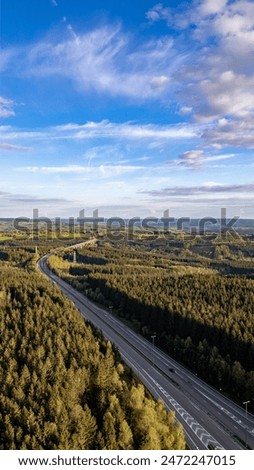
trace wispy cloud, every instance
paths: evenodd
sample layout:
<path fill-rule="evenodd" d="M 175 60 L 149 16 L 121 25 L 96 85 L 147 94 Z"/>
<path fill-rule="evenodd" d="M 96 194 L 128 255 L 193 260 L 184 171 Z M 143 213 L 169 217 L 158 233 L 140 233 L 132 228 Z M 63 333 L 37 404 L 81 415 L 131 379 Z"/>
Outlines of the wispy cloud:
<path fill-rule="evenodd" d="M 14 101 L 11 100 L 4 97 L 0 96 L 0 118 L 5 118 L 16 115 L 15 114 L 13 107 L 14 109 Z"/>
<path fill-rule="evenodd" d="M 200 169 L 207 165 L 208 163 L 218 161 L 235 158 L 235 154 L 226 154 L 214 155 L 208 154 L 203 150 L 190 150 L 192 151 L 187 151 L 180 155 L 178 159 L 169 161 L 168 164 L 171 166 L 177 166 L 179 165 L 188 168 L 196 170 L 196 169 Z"/>
<path fill-rule="evenodd" d="M 170 24 L 172 20 L 173 16 L 171 12 L 171 9 L 162 5 L 162 3 L 158 3 L 146 12 L 146 17 L 150 24 L 154 23 L 161 20 L 165 20 L 167 24 Z"/>
<path fill-rule="evenodd" d="M 4 142 L 0 142 L 0 148 L 13 151 L 30 151 L 31 149 L 31 147 L 21 146 L 16 145 Z"/>
<path fill-rule="evenodd" d="M 69 175 L 74 174 L 81 175 L 85 175 L 97 177 L 108 178 L 113 177 L 132 172 L 143 170 L 145 168 L 142 166 L 128 165 L 105 165 L 93 166 L 69 165 L 64 166 L 28 166 L 15 169 L 21 172 L 29 173 L 50 174 L 65 174 Z"/>
<path fill-rule="evenodd" d="M 164 198 L 175 196 L 187 196 L 200 195 L 220 193 L 254 193 L 254 184 L 238 184 L 226 185 L 215 183 L 209 183 L 204 185 L 198 186 L 180 186 L 163 188 L 160 190 L 140 191 L 141 193 L 146 194 L 153 197 L 166 197 Z"/>
<path fill-rule="evenodd" d="M 112 96 L 121 96 L 140 101 L 162 97 L 170 93 L 173 87 L 172 77 L 173 73 L 184 60 L 184 55 L 174 49 L 174 42 L 170 36 L 166 36 L 149 40 L 137 45 L 130 35 L 124 32 L 120 25 L 108 25 L 83 33 L 77 32 L 72 24 L 64 25 L 65 29 L 60 39 L 49 37 L 37 43 L 17 48 L 15 60 L 17 73 L 24 77 L 36 77 L 40 78 L 54 76 L 67 77 L 73 81 L 79 90 L 85 92 L 92 90 Z"/>
<path fill-rule="evenodd" d="M 141 125 L 129 122 L 123 123 L 115 123 L 105 120 L 98 122 L 88 122 L 83 125 L 74 124 L 70 124 L 62 126 L 58 126 L 56 129 L 61 133 L 67 137 L 69 134 L 73 138 L 81 139 L 98 137 L 103 138 L 114 138 L 118 139 L 120 138 L 130 140 L 139 140 L 154 139 L 165 140 L 189 138 L 197 137 L 201 132 L 199 126 L 186 124 L 172 125 L 152 125 L 154 124 Z"/>
<path fill-rule="evenodd" d="M 0 126 L 0 130 L 4 139 L 11 139 L 17 140 L 26 139 L 38 140 L 45 139 L 70 139 L 77 140 L 98 138 L 99 139 L 147 140 L 154 140 L 169 141 L 173 139 L 187 139 L 196 138 L 202 134 L 203 130 L 202 126 L 183 123 L 175 125 L 160 125 L 150 124 L 142 125 L 132 122 L 115 123 L 107 120 L 97 122 L 91 121 L 84 124 L 77 124 L 71 123 L 64 125 L 29 131 L 27 130 L 16 129 L 9 126 Z"/>

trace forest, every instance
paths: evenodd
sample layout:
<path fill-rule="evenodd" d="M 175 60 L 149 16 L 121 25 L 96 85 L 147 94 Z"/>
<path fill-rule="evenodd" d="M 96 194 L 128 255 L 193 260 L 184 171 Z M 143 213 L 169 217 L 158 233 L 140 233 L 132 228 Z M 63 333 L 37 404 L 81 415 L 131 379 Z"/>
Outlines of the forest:
<path fill-rule="evenodd" d="M 156 344 L 205 380 L 239 402 L 251 399 L 254 395 L 254 268 L 253 263 L 254 247 L 252 239 L 223 240 L 212 237 L 203 238 L 193 237 L 186 240 L 160 240 L 149 242 L 148 237 L 133 242 L 112 242 L 100 240 L 94 247 L 84 248 L 77 251 L 77 262 L 73 263 L 73 255 L 72 251 L 49 257 L 49 266 L 78 290 L 94 301 L 103 305 L 150 340 L 151 334 L 156 334 Z"/>
<path fill-rule="evenodd" d="M 186 444 L 182 426 L 176 421 L 174 412 L 167 411 L 162 403 L 153 399 L 127 366 L 122 363 L 117 350 L 83 319 L 72 303 L 63 296 L 57 287 L 44 278 L 36 268 L 36 261 L 40 255 L 30 246 L 17 247 L 2 245 L 0 252 L 0 327 L 1 331 L 0 354 L 0 450 L 83 449 L 186 449 Z M 43 252 L 50 248 L 45 246 L 39 250 Z"/>

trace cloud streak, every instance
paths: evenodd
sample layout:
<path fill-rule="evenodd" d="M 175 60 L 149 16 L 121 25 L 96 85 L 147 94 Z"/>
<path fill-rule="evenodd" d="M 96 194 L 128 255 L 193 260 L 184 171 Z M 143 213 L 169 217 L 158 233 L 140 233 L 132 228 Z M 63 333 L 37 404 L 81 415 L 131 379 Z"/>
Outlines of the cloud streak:
<path fill-rule="evenodd" d="M 192 186 L 188 187 L 184 186 L 182 187 L 180 186 L 164 188 L 160 190 L 140 191 L 143 194 L 147 194 L 153 197 L 165 197 L 165 198 L 177 196 L 186 196 L 186 197 L 195 195 L 196 196 L 207 194 L 225 193 L 254 193 L 254 184 L 238 184 L 226 185 L 213 183 L 199 186 Z"/>
<path fill-rule="evenodd" d="M 216 155 L 206 154 L 204 150 L 190 150 L 192 151 L 187 151 L 180 155 L 178 159 L 169 161 L 168 164 L 171 166 L 182 166 L 189 169 L 198 170 L 202 168 L 211 162 L 213 162 L 230 159 L 234 158 L 236 154 L 224 154 Z"/>
<path fill-rule="evenodd" d="M 83 125 L 71 124 L 56 127 L 59 132 L 67 137 L 69 135 L 73 138 L 79 139 L 92 138 L 106 138 L 134 140 L 146 140 L 155 139 L 167 141 L 173 139 L 187 139 L 196 137 L 200 132 L 198 126 L 188 125 L 189 124 L 169 125 L 152 125 L 154 124 L 140 125 L 131 122 L 121 123 L 116 123 L 105 120 L 98 122 L 88 122 Z"/>
<path fill-rule="evenodd" d="M 17 194 L 8 192 L 0 191 L 1 205 L 1 217 L 12 217 L 12 216 L 16 217 L 18 213 L 21 217 L 27 215 L 32 217 L 32 208 L 38 208 L 45 212 L 44 213 L 52 210 L 56 212 L 61 211 L 63 207 L 73 207 L 73 202 L 65 198 L 49 197 L 41 197 L 32 195 L 24 194 Z"/>
<path fill-rule="evenodd" d="M 84 124 L 77 124 L 71 123 L 64 125 L 29 131 L 16 129 L 9 126 L 0 126 L 0 130 L 5 140 L 22 140 L 29 139 L 33 140 L 52 139 L 71 139 L 75 140 L 98 139 L 132 140 L 149 141 L 157 140 L 164 141 L 169 141 L 173 139 L 191 139 L 199 137 L 203 131 L 201 126 L 183 123 L 175 125 L 160 125 L 150 124 L 142 125 L 132 122 L 119 123 L 111 122 L 107 120 L 97 122 L 91 121 Z"/>
<path fill-rule="evenodd" d="M 14 151 L 30 151 L 32 149 L 31 147 L 21 146 L 16 145 L 4 142 L 0 142 L 0 148 L 7 150 Z"/>
<path fill-rule="evenodd" d="M 28 173 L 51 174 L 65 174 L 69 175 L 74 174 L 87 176 L 96 177 L 108 178 L 132 172 L 143 170 L 145 168 L 142 166 L 126 165 L 103 165 L 95 166 L 68 165 L 64 166 L 30 166 L 18 168 L 17 167 L 17 171 Z"/>

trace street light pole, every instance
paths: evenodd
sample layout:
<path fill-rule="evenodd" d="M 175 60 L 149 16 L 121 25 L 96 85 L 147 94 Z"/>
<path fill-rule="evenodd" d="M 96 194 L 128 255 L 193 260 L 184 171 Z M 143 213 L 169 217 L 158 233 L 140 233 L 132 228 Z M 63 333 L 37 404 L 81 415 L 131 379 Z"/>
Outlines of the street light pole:
<path fill-rule="evenodd" d="M 151 334 L 152 343 L 153 343 L 152 358 L 152 363 L 154 366 L 154 351 L 155 353 L 154 348 L 154 341 L 156 337 L 156 334 L 152 335 Z"/>
<path fill-rule="evenodd" d="M 245 435 L 245 445 L 247 449 L 247 417 L 248 413 L 247 411 L 247 407 L 250 402 L 250 400 L 246 400 L 248 401 L 243 402 L 243 405 L 245 405 L 246 417 Z"/>

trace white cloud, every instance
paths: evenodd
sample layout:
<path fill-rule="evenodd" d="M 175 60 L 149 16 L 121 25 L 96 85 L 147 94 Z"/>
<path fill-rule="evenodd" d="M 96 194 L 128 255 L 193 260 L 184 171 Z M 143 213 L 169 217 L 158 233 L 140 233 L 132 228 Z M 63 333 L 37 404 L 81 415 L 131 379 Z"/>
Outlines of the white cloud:
<path fill-rule="evenodd" d="M 7 69 L 11 62 L 11 60 L 16 54 L 18 52 L 13 49 L 4 50 L 2 45 L 1 45 L 0 64 L 0 72 L 2 72 Z"/>
<path fill-rule="evenodd" d="M 179 4 L 179 9 L 164 8 L 162 4 L 157 4 L 149 12 L 157 12 L 156 20 L 163 19 L 167 21 L 171 18 L 171 25 L 176 29 L 185 29 L 195 25 L 194 32 L 189 38 L 190 46 L 195 48 L 195 55 L 191 54 L 191 60 L 189 64 L 187 59 L 181 78 L 186 86 L 186 81 L 189 86 L 185 87 L 190 99 L 192 93 L 195 97 L 201 93 L 200 103 L 202 103 L 203 95 L 208 96 L 212 92 L 210 103 L 218 96 L 218 90 L 222 89 L 219 95 L 226 94 L 231 97 L 232 87 L 235 91 L 234 100 L 239 97 L 235 106 L 231 105 L 230 110 L 233 114 L 237 113 L 241 102 L 243 102 L 241 108 L 245 107 L 248 100 L 242 94 L 243 90 L 249 89 L 249 85 L 254 83 L 253 57 L 254 35 L 254 3 L 249 1 L 233 0 L 229 3 L 225 0 L 194 0 L 183 10 L 183 2 Z M 232 73 L 231 85 L 227 94 L 221 79 L 214 90 L 206 90 L 202 93 L 202 87 L 206 88 L 207 83 L 214 83 L 228 71 Z M 249 93 L 252 97 L 249 107 L 253 106 L 253 85 L 252 85 Z M 214 42 L 210 43 L 210 36 L 217 38 Z M 199 107 L 197 102 L 195 108 Z M 195 103 L 190 102 L 191 106 Z"/>
<path fill-rule="evenodd" d="M 193 108 L 190 106 L 182 106 L 180 109 L 179 114 L 184 115 L 189 114 L 192 112 Z"/>
<path fill-rule="evenodd" d="M 254 183 L 242 184 L 232 184 L 230 185 L 218 183 L 212 182 L 214 183 L 203 184 L 199 186 L 178 186 L 163 188 L 159 190 L 155 190 L 143 191 L 145 193 L 155 197 L 183 196 L 197 195 L 198 196 L 202 194 L 208 194 L 223 193 L 227 194 L 234 193 L 254 193 Z"/>
<path fill-rule="evenodd" d="M 133 162 L 133 158 L 127 158 L 129 153 L 128 144 L 124 143 L 115 142 L 109 143 L 111 142 L 104 142 L 103 144 L 89 147 L 83 155 L 83 157 L 89 166 L 93 163 L 97 165 L 101 162 L 106 165 L 115 164 L 124 164 Z"/>
<path fill-rule="evenodd" d="M 187 168 L 197 170 L 202 168 L 208 164 L 206 163 L 234 158 L 236 154 L 222 154 L 218 155 L 206 154 L 203 150 L 199 150 L 195 150 L 187 151 L 180 155 L 178 159 L 169 161 L 168 164 L 171 166 L 183 166 Z"/>
<path fill-rule="evenodd" d="M 215 148 L 232 147 L 236 147 L 246 149 L 254 149 L 254 128 L 252 118 L 248 117 L 248 119 L 244 119 L 240 120 L 237 119 L 233 120 L 222 119 L 213 125 L 207 128 L 202 135 L 202 139 L 203 139 L 205 143 Z"/>
<path fill-rule="evenodd" d="M 193 150 L 191 151 L 187 151 L 180 155 L 178 162 L 178 164 L 193 168 L 201 168 L 199 167 L 203 165 L 202 164 L 204 157 L 204 151 L 202 150 Z"/>
<path fill-rule="evenodd" d="M 15 170 L 22 172 L 28 173 L 51 174 L 72 174 L 85 175 L 104 178 L 108 178 L 113 177 L 132 172 L 134 172 L 145 169 L 141 166 L 127 165 L 101 165 L 97 166 L 67 165 L 64 166 L 30 166 L 18 168 Z"/>
<path fill-rule="evenodd" d="M 73 25 L 67 24 L 66 33 L 58 40 L 53 41 L 52 37 L 25 48 L 17 49 L 16 69 L 20 75 L 27 76 L 46 77 L 57 75 L 70 78 L 82 92 L 93 90 L 102 93 L 107 93 L 113 96 L 122 96 L 141 101 L 147 99 L 153 99 L 164 96 L 167 84 L 173 72 L 185 58 L 179 52 L 174 50 L 174 42 L 170 36 L 166 36 L 141 43 L 137 46 L 128 34 L 124 33 L 119 25 L 113 26 L 106 26 L 83 33 L 76 32 Z"/>
<path fill-rule="evenodd" d="M 17 151 L 30 151 L 31 149 L 31 147 L 21 146 L 16 145 L 4 142 L 0 142 L 0 148 L 8 150 Z"/>
<path fill-rule="evenodd" d="M 150 124 L 142 125 L 131 122 L 117 123 L 111 122 L 107 120 L 97 122 L 91 121 L 82 125 L 71 123 L 64 125 L 30 131 L 26 130 L 15 129 L 10 126 L 0 126 L 2 137 L 5 141 L 9 140 L 18 142 L 23 141 L 62 140 L 68 139 L 73 140 L 100 139 L 124 140 L 129 141 L 136 140 L 141 141 L 145 140 L 149 142 L 159 141 L 166 142 L 175 139 L 191 139 L 196 138 L 201 135 L 203 131 L 202 126 L 189 124 L 165 125 L 160 125 Z"/>
<path fill-rule="evenodd" d="M 165 88 L 165 87 L 169 82 L 169 78 L 167 76 L 163 75 L 159 76 L 156 76 L 151 79 L 151 83 L 152 87 L 157 88 Z"/>
<path fill-rule="evenodd" d="M 199 126 L 195 126 L 186 124 L 174 125 L 153 125 L 155 124 L 139 125 L 131 122 L 121 123 L 115 123 L 105 120 L 98 122 L 87 122 L 85 125 L 71 124 L 56 127 L 57 131 L 61 134 L 67 136 L 65 137 L 71 136 L 72 138 L 81 139 L 100 137 L 105 138 L 134 140 L 155 139 L 167 141 L 172 139 L 195 138 L 200 134 Z"/>
<path fill-rule="evenodd" d="M 253 149 L 254 121 L 254 64 L 253 60 L 254 40 L 254 2 L 249 0 L 193 0 L 187 4 L 180 2 L 177 7 L 171 8 L 164 7 L 162 3 L 157 4 L 146 13 L 150 24 L 159 20 L 163 20 L 177 32 L 185 36 L 185 46 L 188 39 L 189 52 L 185 57 L 184 62 L 170 78 L 175 85 L 174 89 L 177 93 L 180 109 L 179 114 L 185 115 L 190 113 L 196 121 L 208 124 L 204 136 L 206 145 L 210 144 L 215 148 L 227 147 L 233 144 Z M 174 48 L 181 50 L 182 36 L 176 36 L 174 40 Z M 227 126 L 222 126 L 217 123 L 224 118 L 228 120 Z"/>
<path fill-rule="evenodd" d="M 11 100 L 4 97 L 0 96 L 0 118 L 5 118 L 16 115 L 13 109 L 14 105 L 14 101 Z"/>
<path fill-rule="evenodd" d="M 151 24 L 160 20 L 164 20 L 169 23 L 172 17 L 170 8 L 165 7 L 161 4 L 163 3 L 159 3 L 147 11 L 146 16 L 146 17 Z"/>
<path fill-rule="evenodd" d="M 15 65 L 16 73 L 23 77 L 32 77 L 43 78 L 55 76 L 70 78 L 81 93 L 99 92 L 111 96 L 128 98 L 136 104 L 151 99 L 160 100 L 168 108 L 178 100 L 176 113 L 201 124 L 205 144 L 217 148 L 227 147 L 237 140 L 239 146 L 253 147 L 254 119 L 254 74 L 253 59 L 254 37 L 254 3 L 247 0 L 194 0 L 188 3 L 178 2 L 178 6 L 171 8 L 158 3 L 146 13 L 152 29 L 152 23 L 163 19 L 170 27 L 169 34 L 138 43 L 134 41 L 132 36 L 125 33 L 120 25 L 110 25 L 84 32 L 76 31 L 74 26 L 66 23 L 62 25 L 66 31 L 57 40 L 53 33 L 46 39 L 28 47 L 22 46 L 16 50 Z M 132 123 L 119 124 L 102 121 L 98 123 L 87 123 L 83 126 L 75 126 L 47 129 L 48 136 L 54 138 L 86 139 L 93 138 L 149 139 L 154 141 L 147 144 L 157 146 L 158 139 L 165 140 L 183 138 L 194 138 L 201 135 L 197 127 L 184 124 L 180 126 L 139 126 Z M 14 116 L 13 104 L 10 100 L 6 105 L 0 103 L 0 117 Z M 218 123 L 223 117 L 227 119 L 233 129 L 242 129 L 243 133 L 236 132 L 235 136 Z M 46 130 L 36 133 L 29 135 L 33 138 L 46 138 Z M 170 35 L 173 29 L 176 34 Z M 24 131 L 21 138 L 25 138 Z"/>
<path fill-rule="evenodd" d="M 227 0 L 202 0 L 201 4 L 200 5 L 199 10 L 202 16 L 207 16 L 217 14 L 221 12 L 225 9 L 227 2 Z"/>
<path fill-rule="evenodd" d="M 198 85 L 196 84 L 191 85 L 190 89 L 194 92 L 198 92 L 199 94 L 200 105 L 196 108 L 196 117 L 202 121 L 210 121 L 215 119 L 219 119 L 224 116 L 228 116 L 232 118 L 242 118 L 247 117 L 253 114 L 254 106 L 254 74 L 250 77 L 240 74 L 235 73 L 231 70 L 225 70 L 220 73 L 219 70 L 215 71 L 209 77 L 204 79 Z"/>

